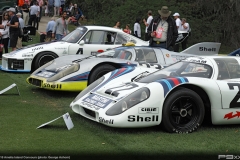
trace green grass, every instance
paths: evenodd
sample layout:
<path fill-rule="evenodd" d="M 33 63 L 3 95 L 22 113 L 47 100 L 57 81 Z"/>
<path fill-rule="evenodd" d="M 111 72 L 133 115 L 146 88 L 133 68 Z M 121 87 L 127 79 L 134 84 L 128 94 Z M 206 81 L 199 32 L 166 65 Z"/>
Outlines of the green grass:
<path fill-rule="evenodd" d="M 20 90 L 20 97 L 17 93 L 17 90 L 14 88 L 5 93 L 0 96 L 0 156 L 21 156 L 31 156 L 71 156 L 71 159 L 78 157 L 78 159 L 130 159 L 177 159 L 216 159 L 219 154 L 227 155 L 231 154 L 240 155 L 240 146 L 239 144 L 240 130 L 240 125 L 222 126 L 214 126 L 210 124 L 203 124 L 199 130 L 190 134 L 170 134 L 165 132 L 160 126 L 145 128 L 126 129 L 112 128 L 103 125 L 89 120 L 73 112 L 68 106 L 78 93 L 74 92 L 58 92 L 40 89 L 27 84 L 26 79 L 31 73 L 9 73 L 0 71 L 0 91 L 15 82 Z M 56 118 L 66 113 L 69 113 L 74 124 L 74 128 L 68 131 L 62 118 L 40 129 L 35 129 L 40 125 Z M 26 44 L 39 43 L 39 35 L 35 35 L 33 41 Z"/>
<path fill-rule="evenodd" d="M 158 159 L 161 157 L 172 159 L 178 159 L 182 156 L 188 156 L 189 159 L 202 159 L 203 157 L 212 155 L 215 160 L 218 154 L 240 154 L 240 147 L 239 143 L 240 129 L 239 125 L 223 126 L 216 126 L 205 124 L 196 132 L 189 134 L 171 134 L 167 133 L 159 126 L 146 128 L 128 129 L 111 128 L 84 118 L 79 115 L 74 113 L 68 106 L 78 93 L 64 92 L 58 92 L 40 89 L 28 85 L 25 81 L 30 74 L 8 73 L 0 71 L 0 91 L 13 83 L 17 83 L 21 96 L 17 95 L 17 90 L 14 88 L 0 96 L 0 130 L 0 155 L 32 155 L 37 156 L 41 155 L 45 156 L 54 155 L 59 156 L 63 155 L 72 157 L 77 156 L 84 156 L 84 159 L 95 157 L 93 158 L 105 157 L 112 158 L 112 156 L 120 156 L 126 159 L 132 158 L 135 159 L 145 159 L 149 156 L 154 159 Z M 75 126 L 69 131 L 68 131 L 62 118 L 41 129 L 35 129 L 40 125 L 56 118 L 67 112 L 69 113 Z"/>

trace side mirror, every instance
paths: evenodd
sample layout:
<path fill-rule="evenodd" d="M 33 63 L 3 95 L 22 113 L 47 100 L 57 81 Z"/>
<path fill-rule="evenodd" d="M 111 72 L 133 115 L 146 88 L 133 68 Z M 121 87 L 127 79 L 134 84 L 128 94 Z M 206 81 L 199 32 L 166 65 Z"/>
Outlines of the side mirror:
<path fill-rule="evenodd" d="M 85 43 L 84 39 L 83 41 L 82 39 L 79 44 L 80 45 L 84 45 Z"/>

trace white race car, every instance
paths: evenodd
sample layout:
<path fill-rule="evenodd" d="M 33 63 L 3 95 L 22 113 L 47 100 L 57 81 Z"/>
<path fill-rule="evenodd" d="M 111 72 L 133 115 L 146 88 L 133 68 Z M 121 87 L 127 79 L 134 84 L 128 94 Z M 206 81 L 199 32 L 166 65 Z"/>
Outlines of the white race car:
<path fill-rule="evenodd" d="M 132 42 L 136 45 L 141 46 L 148 46 L 149 43 L 138 38 L 128 34 L 119 29 L 111 27 L 97 26 L 82 26 L 73 31 L 66 36 L 60 41 L 30 45 L 7 54 L 3 54 L 1 70 L 12 72 L 28 72 L 33 71 L 48 62 L 56 58 L 61 56 L 82 54 L 85 55 L 90 55 L 105 51 L 122 45 L 128 42 Z"/>
<path fill-rule="evenodd" d="M 202 123 L 203 119 L 209 116 L 213 124 L 217 125 L 226 124 L 240 124 L 240 104 L 239 100 L 240 96 L 240 59 L 237 57 L 224 56 L 226 57 L 208 56 L 210 57 L 192 57 L 188 58 L 156 72 L 146 75 L 150 70 L 142 68 L 134 68 L 132 67 L 119 69 L 105 75 L 90 85 L 78 95 L 70 105 L 73 111 L 91 120 L 113 127 L 147 127 L 161 124 L 168 132 L 185 133 L 189 133 L 195 131 Z"/>

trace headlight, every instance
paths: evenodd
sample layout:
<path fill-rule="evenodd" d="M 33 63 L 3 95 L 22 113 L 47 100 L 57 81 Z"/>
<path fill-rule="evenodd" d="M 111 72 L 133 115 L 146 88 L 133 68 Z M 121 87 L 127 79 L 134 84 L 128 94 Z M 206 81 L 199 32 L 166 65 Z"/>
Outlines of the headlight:
<path fill-rule="evenodd" d="M 53 60 L 49 62 L 40 67 L 32 73 L 34 75 L 40 71 L 44 69 L 42 68 L 45 68 L 52 64 L 54 61 L 55 60 Z"/>
<path fill-rule="evenodd" d="M 103 75 L 102 77 L 92 83 L 86 88 L 78 94 L 78 96 L 72 101 L 75 102 L 78 100 L 93 89 L 94 88 L 97 86 L 105 79 Z"/>
<path fill-rule="evenodd" d="M 113 115 L 117 115 L 123 112 L 137 104 L 143 101 L 144 101 L 149 98 L 150 94 L 150 90 L 147 88 L 142 88 L 138 90 L 126 97 L 117 103 L 109 109 L 107 110 L 106 115 L 113 116 Z"/>
<path fill-rule="evenodd" d="M 67 68 L 61 71 L 47 80 L 48 82 L 52 82 L 57 80 L 65 76 L 75 72 L 79 70 L 80 66 L 79 63 L 76 63 Z"/>

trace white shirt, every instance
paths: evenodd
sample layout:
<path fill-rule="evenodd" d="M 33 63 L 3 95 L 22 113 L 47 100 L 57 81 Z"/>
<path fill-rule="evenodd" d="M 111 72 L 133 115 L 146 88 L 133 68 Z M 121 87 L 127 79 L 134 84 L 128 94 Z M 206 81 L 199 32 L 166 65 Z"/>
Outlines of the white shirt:
<path fill-rule="evenodd" d="M 138 35 L 136 36 L 141 37 L 141 28 L 139 23 L 135 23 L 134 26 L 134 35 L 136 30 L 137 32 Z"/>
<path fill-rule="evenodd" d="M 175 21 L 176 23 L 177 28 L 178 26 L 178 30 L 179 32 L 179 27 L 180 27 L 182 22 L 181 21 L 178 17 Z"/>
<path fill-rule="evenodd" d="M 30 7 L 30 15 L 37 15 L 39 11 L 40 10 L 38 6 L 34 5 Z"/>
<path fill-rule="evenodd" d="M 185 29 L 181 23 L 181 25 L 178 30 L 179 31 L 181 31 L 181 33 L 187 33 L 189 30 L 189 24 L 188 23 L 184 23 L 184 26 L 188 27 Z"/>
<path fill-rule="evenodd" d="M 1 35 L 2 33 L 2 38 L 8 38 L 9 36 L 9 26 L 6 26 L 6 25 L 8 21 L 9 20 L 3 20 L 2 23 L 3 26 L 4 24 L 5 28 L 6 29 L 0 29 Z"/>
<path fill-rule="evenodd" d="M 147 18 L 147 22 L 145 22 L 149 25 L 147 27 L 146 25 L 145 33 L 149 33 L 147 31 L 147 29 L 151 22 L 153 18 L 154 17 L 150 16 Z"/>

